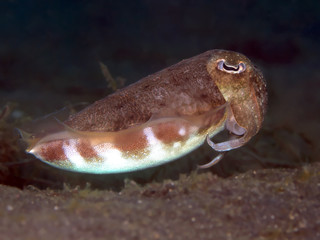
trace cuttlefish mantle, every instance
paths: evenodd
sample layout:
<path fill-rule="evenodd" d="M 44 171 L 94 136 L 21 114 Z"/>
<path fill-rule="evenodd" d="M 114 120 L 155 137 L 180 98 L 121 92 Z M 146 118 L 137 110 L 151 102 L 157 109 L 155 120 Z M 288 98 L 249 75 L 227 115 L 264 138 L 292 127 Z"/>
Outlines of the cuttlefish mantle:
<path fill-rule="evenodd" d="M 267 104 L 267 98 L 266 85 L 262 74 L 244 55 L 234 52 L 222 50 L 211 50 L 197 56 L 187 59 L 145 78 L 96 102 L 79 112 L 70 116 L 63 124 L 63 128 L 58 131 L 33 136 L 28 139 L 29 146 L 27 151 L 46 163 L 59 168 L 80 172 L 95 173 L 117 173 L 134 171 L 160 165 L 178 158 L 191 152 L 201 145 L 206 141 L 219 154 L 208 164 L 201 166 L 203 168 L 211 166 L 220 160 L 225 152 L 241 147 L 249 141 L 261 128 Z M 216 134 L 227 129 L 230 133 L 230 139 L 224 142 L 216 143 L 211 140 Z"/>

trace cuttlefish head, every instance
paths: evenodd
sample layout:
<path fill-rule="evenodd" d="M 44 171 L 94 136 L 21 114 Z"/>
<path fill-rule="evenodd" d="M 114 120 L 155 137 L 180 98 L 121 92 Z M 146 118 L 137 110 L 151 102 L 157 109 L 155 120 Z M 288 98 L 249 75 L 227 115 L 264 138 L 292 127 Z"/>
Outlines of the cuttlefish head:
<path fill-rule="evenodd" d="M 229 114 L 226 121 L 226 128 L 231 132 L 242 137 L 229 146 L 221 146 L 221 151 L 224 151 L 239 147 L 246 143 L 253 136 L 258 132 L 261 127 L 267 107 L 267 93 L 265 80 L 261 72 L 248 58 L 241 54 L 235 52 L 222 50 L 217 50 L 213 55 L 213 57 L 208 60 L 207 69 L 212 79 L 229 105 Z M 218 145 L 216 150 L 219 150 Z"/>

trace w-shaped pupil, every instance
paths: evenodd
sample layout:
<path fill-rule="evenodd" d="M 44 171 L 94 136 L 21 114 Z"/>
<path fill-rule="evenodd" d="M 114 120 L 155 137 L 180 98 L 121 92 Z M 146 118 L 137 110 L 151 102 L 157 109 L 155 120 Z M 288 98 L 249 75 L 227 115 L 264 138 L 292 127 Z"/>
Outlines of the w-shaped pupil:
<path fill-rule="evenodd" d="M 228 71 L 238 71 L 239 69 L 239 65 L 236 66 L 238 67 L 236 67 L 232 65 L 228 65 L 224 63 L 223 64 L 223 68 Z"/>

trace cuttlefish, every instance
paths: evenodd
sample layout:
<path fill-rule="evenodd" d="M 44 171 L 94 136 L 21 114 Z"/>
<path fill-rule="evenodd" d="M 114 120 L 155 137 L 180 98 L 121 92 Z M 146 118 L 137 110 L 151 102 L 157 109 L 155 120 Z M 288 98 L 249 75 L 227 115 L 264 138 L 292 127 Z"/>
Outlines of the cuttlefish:
<path fill-rule="evenodd" d="M 266 110 L 267 102 L 266 83 L 260 70 L 246 57 L 239 53 L 223 50 L 211 50 L 180 62 L 154 74 L 148 76 L 96 102 L 75 114 L 70 115 L 65 121 L 61 123 L 64 127 L 58 131 L 49 133 L 40 137 L 35 135 L 26 140 L 30 144 L 26 151 L 41 160 L 53 166 L 73 171 L 92 173 L 115 173 L 135 171 L 163 164 L 181 157 L 196 149 L 206 141 L 218 154 L 212 161 L 199 167 L 205 168 L 214 165 L 223 157 L 224 153 L 242 146 L 248 142 L 258 132 L 261 127 Z M 223 130 L 227 130 L 230 134 L 230 138 L 225 141 L 217 143 L 210 139 Z"/>

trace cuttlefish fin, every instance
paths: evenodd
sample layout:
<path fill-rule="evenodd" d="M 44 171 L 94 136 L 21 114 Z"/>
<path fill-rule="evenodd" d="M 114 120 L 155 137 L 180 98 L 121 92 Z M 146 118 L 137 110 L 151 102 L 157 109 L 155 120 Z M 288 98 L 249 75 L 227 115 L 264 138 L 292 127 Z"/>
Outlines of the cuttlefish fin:
<path fill-rule="evenodd" d="M 89 103 L 77 103 L 79 104 L 74 104 L 63 108 L 52 113 L 46 115 L 40 118 L 34 119 L 33 121 L 27 122 L 18 127 L 24 130 L 24 131 L 32 133 L 36 138 L 40 138 L 49 134 L 65 130 L 65 128 L 64 124 L 60 124 L 75 112 L 81 109 Z"/>
<path fill-rule="evenodd" d="M 27 145 L 27 151 L 31 150 L 35 145 L 47 142 L 58 140 L 62 140 L 72 138 L 76 138 L 84 134 L 83 133 L 74 129 L 73 129 L 64 123 L 54 116 L 50 116 L 50 117 L 45 119 L 49 119 L 49 123 L 43 123 L 43 119 L 35 121 L 34 124 L 38 123 L 40 121 L 39 125 L 34 127 L 35 131 L 30 133 L 31 132 L 16 128 L 21 138 Z"/>
<path fill-rule="evenodd" d="M 27 132 L 19 128 L 16 128 L 16 130 L 18 133 L 22 141 L 26 144 L 27 144 L 28 147 L 35 145 L 35 144 L 38 140 L 34 138 L 33 134 Z"/>
<path fill-rule="evenodd" d="M 100 139 L 98 138 L 104 137 L 109 134 L 110 135 L 115 134 L 112 132 L 97 132 L 91 131 L 93 132 L 87 131 L 80 131 L 72 128 L 63 122 L 57 119 L 55 119 L 58 125 L 59 124 L 63 130 L 58 132 L 47 135 L 39 140 L 37 143 L 49 142 L 50 141 L 61 140 L 73 138 L 83 138 L 94 137 Z"/>
<path fill-rule="evenodd" d="M 160 119 L 174 118 L 178 118 L 180 117 L 177 112 L 173 109 L 169 108 L 164 108 L 166 109 L 161 109 L 161 111 L 153 113 L 147 122 L 151 122 L 156 121 Z"/>
<path fill-rule="evenodd" d="M 191 125 L 199 127 L 210 124 L 215 124 L 220 121 L 228 110 L 229 105 L 230 104 L 226 103 L 220 106 L 209 110 L 205 112 L 200 114 L 188 115 L 184 115 L 178 114 L 176 110 L 175 109 L 167 108 L 161 110 L 161 112 L 157 112 L 153 114 L 147 122 L 159 121 L 167 119 L 175 120 L 174 119 L 180 120 L 182 119 L 190 123 Z"/>

